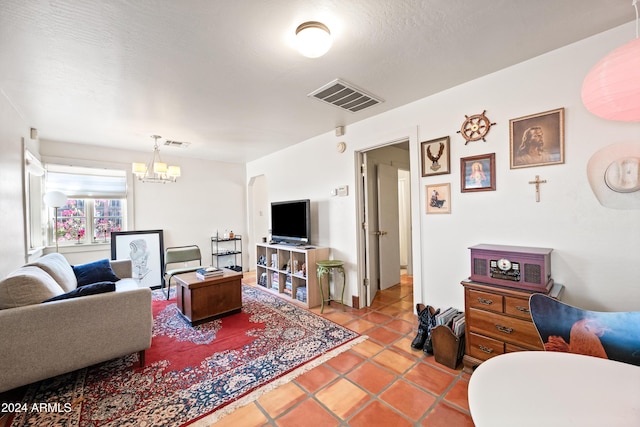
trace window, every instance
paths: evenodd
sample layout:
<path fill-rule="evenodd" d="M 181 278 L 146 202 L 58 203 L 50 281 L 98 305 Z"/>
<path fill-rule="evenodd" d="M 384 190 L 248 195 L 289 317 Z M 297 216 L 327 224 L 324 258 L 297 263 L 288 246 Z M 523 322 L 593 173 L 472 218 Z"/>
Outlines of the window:
<path fill-rule="evenodd" d="M 70 244 L 95 243 L 105 243 L 110 242 L 111 231 L 122 231 L 126 229 L 126 172 L 122 170 L 102 169 L 48 164 L 46 168 L 45 185 L 46 192 L 53 191 L 59 191 L 65 194 L 67 198 L 65 205 L 58 208 L 51 208 L 53 215 L 46 216 L 51 219 L 55 214 L 55 221 L 50 223 L 48 229 L 48 244 Z"/>

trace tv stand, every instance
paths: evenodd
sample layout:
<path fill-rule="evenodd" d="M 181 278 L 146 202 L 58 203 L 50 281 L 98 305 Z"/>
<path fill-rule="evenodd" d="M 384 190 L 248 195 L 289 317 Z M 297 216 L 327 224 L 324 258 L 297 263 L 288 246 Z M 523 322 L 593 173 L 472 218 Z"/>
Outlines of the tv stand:
<path fill-rule="evenodd" d="M 310 247 L 307 245 L 299 246 L 295 243 L 257 243 L 256 248 L 256 283 L 266 290 L 306 308 L 312 308 L 321 305 L 321 297 L 318 282 L 316 261 L 329 259 L 329 248 Z M 307 295 L 304 301 L 302 296 Z"/>

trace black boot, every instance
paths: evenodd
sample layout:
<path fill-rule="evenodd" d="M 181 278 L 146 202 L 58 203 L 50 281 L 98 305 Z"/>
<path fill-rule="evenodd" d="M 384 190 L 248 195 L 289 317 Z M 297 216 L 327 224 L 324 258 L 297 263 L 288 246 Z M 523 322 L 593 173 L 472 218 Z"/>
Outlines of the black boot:
<path fill-rule="evenodd" d="M 436 315 L 440 314 L 440 309 L 435 310 L 433 307 L 427 305 L 424 316 L 426 320 L 424 321 L 427 325 L 426 329 L 427 331 L 427 336 L 423 348 L 423 352 L 426 354 L 433 354 L 433 349 L 431 335 L 431 331 L 436 325 Z"/>
<path fill-rule="evenodd" d="M 424 349 L 425 344 L 428 340 L 430 345 L 430 339 L 431 318 L 435 319 L 435 315 L 440 311 L 434 312 L 433 307 L 422 304 L 416 304 L 416 309 L 418 316 L 418 329 L 417 334 L 411 344 L 411 347 L 416 350 Z"/>
<path fill-rule="evenodd" d="M 422 319 L 422 314 L 426 309 L 423 304 L 416 304 L 416 310 L 418 317 L 418 329 L 417 334 L 413 341 L 412 340 L 411 346 L 413 349 L 418 350 L 423 349 L 425 341 L 427 337 L 427 325 Z"/>

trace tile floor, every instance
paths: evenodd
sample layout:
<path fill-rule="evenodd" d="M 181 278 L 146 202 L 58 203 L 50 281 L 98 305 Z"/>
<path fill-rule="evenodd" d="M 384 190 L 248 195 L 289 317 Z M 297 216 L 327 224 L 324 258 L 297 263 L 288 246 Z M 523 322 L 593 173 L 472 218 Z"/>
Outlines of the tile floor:
<path fill-rule="evenodd" d="M 322 315 L 363 335 L 368 335 L 369 339 L 284 385 L 260 397 L 257 401 L 239 409 L 215 423 L 215 427 L 288 426 L 302 427 L 347 426 L 377 427 L 430 426 L 464 427 L 473 425 L 469 412 L 467 393 L 469 375 L 436 363 L 433 356 L 426 356 L 420 351 L 411 351 L 410 344 L 414 337 L 417 319 L 413 312 L 412 280 L 410 276 L 402 276 L 401 284 L 378 293 L 371 307 L 359 310 L 346 307 L 344 312 L 339 304 L 333 303 Z M 243 283 L 255 285 L 255 273 L 244 274 Z M 6 419 L 0 417 L 0 427 L 5 425 Z M 311 310 L 320 315 L 320 308 Z"/>
<path fill-rule="evenodd" d="M 371 308 L 357 310 L 347 307 L 344 312 L 337 302 L 325 308 L 323 316 L 370 338 L 349 350 L 259 398 L 254 402 L 233 412 L 216 423 L 214 427 L 229 426 L 357 426 L 369 427 L 382 426 L 434 426 L 461 427 L 474 425 L 470 416 L 467 397 L 469 375 L 436 363 L 433 356 L 426 356 L 420 351 L 413 351 L 409 346 L 415 335 L 417 318 L 413 312 L 412 280 L 410 276 L 403 275 L 402 283 L 378 293 Z M 245 273 L 244 283 L 256 285 L 254 273 Z M 320 315 L 320 308 L 311 310 Z"/>

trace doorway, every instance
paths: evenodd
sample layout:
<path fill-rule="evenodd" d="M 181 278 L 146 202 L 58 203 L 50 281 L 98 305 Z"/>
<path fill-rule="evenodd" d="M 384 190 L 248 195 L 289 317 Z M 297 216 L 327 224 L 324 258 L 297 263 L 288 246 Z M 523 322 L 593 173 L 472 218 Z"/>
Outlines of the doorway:
<path fill-rule="evenodd" d="M 406 139 L 358 153 L 361 166 L 361 206 L 359 214 L 362 219 L 361 240 L 359 257 L 363 266 L 362 270 L 364 278 L 359 294 L 363 297 L 361 305 L 370 306 L 378 291 L 399 284 L 402 268 L 411 276 L 413 270 L 412 257 L 411 194 L 409 139 Z"/>
<path fill-rule="evenodd" d="M 248 190 L 249 193 L 248 198 L 249 224 L 247 247 L 255 247 L 255 243 L 268 240 L 270 224 L 269 212 L 270 204 L 268 198 L 268 185 L 266 175 L 253 176 L 249 181 Z M 249 270 L 253 269 L 257 263 L 255 250 L 248 250 L 249 265 Z"/>

